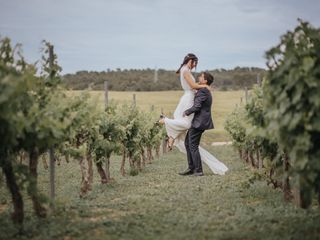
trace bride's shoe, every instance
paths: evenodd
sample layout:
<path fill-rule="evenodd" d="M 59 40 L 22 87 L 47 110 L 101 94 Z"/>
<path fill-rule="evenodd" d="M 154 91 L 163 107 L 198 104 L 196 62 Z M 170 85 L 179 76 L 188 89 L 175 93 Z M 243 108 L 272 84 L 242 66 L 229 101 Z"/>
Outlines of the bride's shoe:
<path fill-rule="evenodd" d="M 165 115 L 161 114 L 158 121 L 159 124 L 164 124 L 165 122 L 164 121 Z"/>

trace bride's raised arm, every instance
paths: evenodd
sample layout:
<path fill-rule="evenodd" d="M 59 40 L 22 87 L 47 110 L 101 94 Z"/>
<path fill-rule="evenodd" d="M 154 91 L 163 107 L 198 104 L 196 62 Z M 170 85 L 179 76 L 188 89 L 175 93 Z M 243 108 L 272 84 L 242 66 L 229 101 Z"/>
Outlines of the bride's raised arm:
<path fill-rule="evenodd" d="M 185 78 L 188 84 L 192 89 L 196 89 L 207 88 L 210 90 L 209 86 L 207 85 L 201 85 L 197 83 L 194 82 L 192 78 L 191 73 L 187 71 L 186 70 L 183 74 L 184 80 Z"/>

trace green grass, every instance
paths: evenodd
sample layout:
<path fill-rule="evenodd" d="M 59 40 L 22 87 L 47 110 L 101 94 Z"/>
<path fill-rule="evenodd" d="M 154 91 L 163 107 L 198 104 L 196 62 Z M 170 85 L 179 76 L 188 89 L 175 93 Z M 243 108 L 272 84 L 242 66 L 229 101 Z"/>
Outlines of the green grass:
<path fill-rule="evenodd" d="M 80 182 L 80 170 L 78 165 L 75 161 L 68 164 L 63 161 L 61 166 L 57 166 L 57 209 L 55 214 L 50 216 L 46 219 L 37 220 L 33 215 L 30 200 L 26 200 L 26 211 L 25 232 L 23 236 L 13 235 L 17 232 L 9 218 L 11 206 L 4 184 L 0 184 L 0 239 L 140 239 L 314 239 L 319 239 L 320 233 L 320 210 L 315 204 L 310 210 L 302 210 L 283 200 L 281 192 L 266 185 L 265 179 L 261 179 L 261 175 L 240 161 L 236 153 L 231 146 L 209 147 L 212 153 L 229 167 L 230 171 L 224 176 L 213 175 L 207 167 L 204 168 L 205 177 L 178 176 L 178 172 L 185 169 L 187 165 L 185 156 L 175 150 L 146 166 L 145 170 L 136 176 L 119 176 L 120 157 L 112 158 L 112 176 L 116 181 L 109 185 L 100 185 L 96 170 L 93 191 L 89 193 L 85 199 L 79 199 L 78 195 Z M 39 170 L 40 189 L 43 193 L 48 194 L 48 173 L 40 163 Z"/>
<path fill-rule="evenodd" d="M 154 107 L 154 111 L 160 114 L 162 109 L 165 115 L 172 117 L 174 111 L 183 93 L 182 91 L 173 91 L 151 92 L 117 92 L 111 91 L 109 94 L 109 99 L 121 103 L 131 103 L 133 99 L 133 94 L 136 94 L 137 105 L 144 111 L 150 111 L 153 104 Z M 202 140 L 208 144 L 213 142 L 230 141 L 229 137 L 224 129 L 224 122 L 227 116 L 234 108 L 236 104 L 240 104 L 241 96 L 244 100 L 244 91 L 214 91 L 213 94 L 212 115 L 215 127 L 215 129 L 206 132 Z M 104 91 L 89 91 L 92 97 L 92 101 L 95 101 L 103 110 L 104 104 Z M 79 94 L 83 91 L 70 91 L 67 93 L 71 96 Z"/>

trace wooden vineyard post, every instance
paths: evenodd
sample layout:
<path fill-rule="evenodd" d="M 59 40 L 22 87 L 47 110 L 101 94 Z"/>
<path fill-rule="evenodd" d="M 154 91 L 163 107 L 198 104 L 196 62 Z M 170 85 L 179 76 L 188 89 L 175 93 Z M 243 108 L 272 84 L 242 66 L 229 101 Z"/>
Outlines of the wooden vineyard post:
<path fill-rule="evenodd" d="M 300 188 L 300 184 L 295 184 L 292 190 L 293 196 L 293 202 L 296 206 L 301 207 L 301 201 Z M 298 177 L 298 183 L 300 182 L 300 180 L 299 182 L 300 178 L 298 175 L 297 179 Z"/>
<path fill-rule="evenodd" d="M 260 88 L 261 86 L 261 79 L 260 74 L 257 74 L 257 84 Z"/>
<path fill-rule="evenodd" d="M 51 208 L 54 209 L 55 191 L 55 163 L 54 150 L 55 149 L 51 148 L 49 150 L 50 165 L 50 190 Z M 53 77 L 52 75 L 54 60 L 54 54 L 53 47 L 51 44 L 49 47 L 49 65 L 51 73 L 50 75 L 51 79 Z"/>
<path fill-rule="evenodd" d="M 52 209 L 54 209 L 55 191 L 55 160 L 53 147 L 49 149 L 50 165 L 50 200 L 51 198 L 50 204 Z"/>
<path fill-rule="evenodd" d="M 166 138 L 162 140 L 162 154 L 165 154 L 167 151 L 167 139 Z M 161 108 L 161 113 L 163 116 L 163 108 Z"/>
<path fill-rule="evenodd" d="M 289 170 L 289 160 L 286 152 L 285 154 L 284 152 L 283 157 L 283 166 L 284 174 L 282 186 L 283 186 L 284 199 L 288 201 L 290 201 L 292 196 L 291 195 L 290 187 L 289 178 L 287 175 L 287 173 Z"/>
<path fill-rule="evenodd" d="M 105 166 L 105 174 L 106 180 L 104 180 L 108 182 L 110 179 L 110 160 L 108 156 L 107 155 Z M 105 99 L 104 98 L 105 102 L 105 111 L 107 111 L 108 105 L 108 81 L 105 81 L 104 83 Z"/>
<path fill-rule="evenodd" d="M 248 89 L 249 88 L 245 87 L 245 102 L 247 105 L 248 101 Z"/>
<path fill-rule="evenodd" d="M 260 151 L 261 150 L 257 149 L 257 153 L 258 163 L 258 168 L 261 169 L 263 168 L 263 160 L 261 156 Z"/>
<path fill-rule="evenodd" d="M 136 94 L 133 94 L 133 106 L 135 109 L 136 105 Z"/>
<path fill-rule="evenodd" d="M 162 142 L 162 152 L 164 155 L 167 151 L 166 143 L 166 139 L 163 139 Z"/>
<path fill-rule="evenodd" d="M 293 196 L 293 203 L 297 206 L 301 208 L 307 209 L 311 204 L 312 202 L 312 190 L 307 188 L 305 181 L 302 180 L 300 176 L 297 176 L 297 183 L 293 186 L 292 190 Z"/>
<path fill-rule="evenodd" d="M 108 81 L 106 81 L 105 80 L 104 85 L 105 95 L 104 93 L 105 97 L 104 99 L 105 101 L 105 112 L 107 110 L 108 104 Z"/>

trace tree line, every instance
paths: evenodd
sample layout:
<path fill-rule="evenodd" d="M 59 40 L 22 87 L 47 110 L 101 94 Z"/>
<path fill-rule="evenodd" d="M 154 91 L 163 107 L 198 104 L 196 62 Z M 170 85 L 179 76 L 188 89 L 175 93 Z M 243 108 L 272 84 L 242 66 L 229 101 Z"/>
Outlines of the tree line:
<path fill-rule="evenodd" d="M 77 90 L 83 90 L 89 88 L 95 90 L 104 90 L 104 81 L 108 81 L 109 89 L 113 91 L 158 91 L 181 90 L 181 86 L 179 76 L 173 71 L 161 69 L 156 70 L 152 69 L 137 69 L 123 70 L 119 69 L 113 70 L 107 69 L 109 70 L 100 72 L 94 71 L 79 71 L 74 74 L 67 74 L 63 76 L 63 82 L 68 89 Z M 246 87 L 250 89 L 256 83 L 258 78 L 262 79 L 267 71 L 261 68 L 249 67 L 237 67 L 231 70 L 221 69 L 209 70 L 209 72 L 213 74 L 215 78 L 214 85 L 216 89 L 223 90 L 232 90 L 243 89 Z M 199 73 L 195 72 L 194 75 L 196 78 Z"/>

